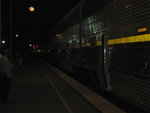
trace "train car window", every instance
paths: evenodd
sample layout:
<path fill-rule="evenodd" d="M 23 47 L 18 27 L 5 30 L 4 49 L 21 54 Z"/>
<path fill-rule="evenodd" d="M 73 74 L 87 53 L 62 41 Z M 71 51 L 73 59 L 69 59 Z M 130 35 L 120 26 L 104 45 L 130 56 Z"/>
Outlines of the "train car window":
<path fill-rule="evenodd" d="M 150 48 L 148 47 L 143 47 L 140 45 L 133 46 L 129 45 L 127 46 L 119 45 L 115 45 L 114 49 L 113 47 L 112 57 L 111 55 L 110 71 L 114 72 L 125 73 L 123 74 L 128 74 L 128 75 L 133 73 L 144 74 L 150 74 Z"/>
<path fill-rule="evenodd" d="M 109 56 L 108 51 L 109 53 L 108 47 L 108 43 L 109 35 L 103 35 L 102 38 L 102 42 L 103 56 L 103 71 L 105 83 L 105 87 L 108 88 L 109 88 L 110 84 L 109 71 Z"/>
<path fill-rule="evenodd" d="M 90 41 L 91 41 L 91 47 L 95 47 L 96 45 L 96 37 L 92 37 Z"/>
<path fill-rule="evenodd" d="M 131 63 L 130 60 L 130 54 L 131 56 L 130 51 L 128 47 L 119 46 L 115 46 L 113 50 L 112 57 L 111 58 L 110 71 L 112 71 L 124 73 L 130 73 L 131 64 L 130 66 Z"/>
<path fill-rule="evenodd" d="M 79 63 L 80 59 L 80 50 L 77 48 L 72 48 L 71 51 L 71 57 L 70 55 L 71 59 L 71 62 L 75 63 Z"/>
<path fill-rule="evenodd" d="M 142 48 L 143 47 L 139 48 L 136 48 L 134 49 L 135 59 L 134 58 L 135 62 L 134 67 L 136 68 L 133 70 L 137 73 L 142 74 L 150 74 L 150 66 L 149 68 L 150 64 L 150 48 L 144 48 L 146 47 Z"/>

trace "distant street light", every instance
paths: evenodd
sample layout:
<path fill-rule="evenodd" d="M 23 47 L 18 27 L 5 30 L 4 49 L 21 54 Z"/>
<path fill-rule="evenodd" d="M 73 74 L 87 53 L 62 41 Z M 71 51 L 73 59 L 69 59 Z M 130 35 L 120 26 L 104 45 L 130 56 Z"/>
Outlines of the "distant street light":
<path fill-rule="evenodd" d="M 29 47 L 32 47 L 32 44 L 29 44 Z"/>
<path fill-rule="evenodd" d="M 17 39 L 19 36 L 17 33 L 16 35 Z"/>
<path fill-rule="evenodd" d="M 30 6 L 29 9 L 30 12 L 34 12 L 35 8 L 32 6 Z"/>
<path fill-rule="evenodd" d="M 2 40 L 2 44 L 5 44 L 7 42 L 3 41 Z"/>

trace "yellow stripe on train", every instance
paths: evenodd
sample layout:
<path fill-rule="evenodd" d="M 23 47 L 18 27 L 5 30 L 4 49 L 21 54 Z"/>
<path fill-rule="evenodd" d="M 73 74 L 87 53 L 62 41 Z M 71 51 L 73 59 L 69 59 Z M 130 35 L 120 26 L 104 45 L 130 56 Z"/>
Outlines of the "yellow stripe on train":
<path fill-rule="evenodd" d="M 110 45 L 119 44 L 129 43 L 142 42 L 150 41 L 150 34 L 145 34 L 143 35 L 139 35 L 127 37 L 120 38 L 108 40 L 108 44 Z"/>
<path fill-rule="evenodd" d="M 108 45 L 122 44 L 129 43 L 144 42 L 150 41 L 150 34 L 145 34 L 143 35 L 130 36 L 128 37 L 119 38 L 108 40 Z M 91 45 L 91 43 L 86 43 L 82 44 L 82 47 L 90 47 Z M 96 46 L 102 46 L 102 41 L 97 41 L 96 44 Z M 73 48 L 79 48 L 79 46 L 73 46 Z"/>

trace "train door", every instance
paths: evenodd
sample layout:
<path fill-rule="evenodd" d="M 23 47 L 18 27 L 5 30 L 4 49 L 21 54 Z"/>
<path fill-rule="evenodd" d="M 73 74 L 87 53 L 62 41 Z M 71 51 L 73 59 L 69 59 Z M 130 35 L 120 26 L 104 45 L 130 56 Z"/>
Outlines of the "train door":
<path fill-rule="evenodd" d="M 103 69 L 103 74 L 105 89 L 107 90 L 111 90 L 110 82 L 109 69 L 109 54 L 108 56 L 109 52 L 108 46 L 109 48 L 108 43 L 108 37 L 109 39 L 108 35 L 103 35 L 102 38 L 102 50 L 103 50 L 102 54 L 102 58 L 103 64 L 102 63 Z"/>
<path fill-rule="evenodd" d="M 70 60 L 71 56 L 71 48 L 69 44 L 67 42 L 66 47 L 66 58 L 67 70 L 70 72 L 72 72 L 71 63 L 71 58 Z"/>

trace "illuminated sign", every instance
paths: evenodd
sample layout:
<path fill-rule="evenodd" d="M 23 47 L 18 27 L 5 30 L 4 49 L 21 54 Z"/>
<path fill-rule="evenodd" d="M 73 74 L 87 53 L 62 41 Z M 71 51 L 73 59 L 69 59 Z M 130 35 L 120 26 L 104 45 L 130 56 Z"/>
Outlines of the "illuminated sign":
<path fill-rule="evenodd" d="M 142 32 L 146 32 L 147 30 L 147 28 L 145 27 L 141 28 L 137 28 L 139 29 L 137 30 L 139 33 Z"/>
<path fill-rule="evenodd" d="M 16 35 L 17 39 L 19 36 L 17 33 Z"/>
<path fill-rule="evenodd" d="M 30 47 L 32 47 L 32 44 L 29 44 Z"/>
<path fill-rule="evenodd" d="M 5 44 L 7 42 L 3 41 L 2 40 L 2 44 Z"/>

